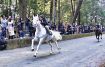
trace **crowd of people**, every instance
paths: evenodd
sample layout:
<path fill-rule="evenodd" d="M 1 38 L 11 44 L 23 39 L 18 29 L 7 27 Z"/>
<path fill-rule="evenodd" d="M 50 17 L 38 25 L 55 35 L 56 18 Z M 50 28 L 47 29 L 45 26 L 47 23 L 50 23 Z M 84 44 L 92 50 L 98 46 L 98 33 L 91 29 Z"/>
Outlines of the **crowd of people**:
<path fill-rule="evenodd" d="M 61 23 L 58 25 L 58 29 L 61 33 L 62 34 L 74 34 L 87 33 L 94 32 L 95 27 L 101 28 L 103 32 L 104 30 L 105 32 L 105 30 L 104 26 L 100 25 L 77 25 L 68 23 L 66 24 Z"/>
<path fill-rule="evenodd" d="M 27 36 L 29 37 L 33 37 L 35 33 L 35 29 L 32 24 L 32 21 L 28 18 L 27 17 L 25 22 L 23 22 L 22 18 L 18 18 L 15 20 L 11 18 L 11 16 L 8 17 L 8 18 L 4 16 L 3 15 L 0 19 L 1 20 L 0 23 L 0 38 L 10 39 L 19 38 L 23 38 Z M 57 25 L 54 23 L 49 22 L 51 21 L 47 21 L 45 17 L 41 17 L 41 21 L 43 25 L 46 24 L 49 26 L 49 29 L 60 31 L 62 35 L 74 34 L 83 33 L 89 33 L 94 31 L 94 26 L 90 25 L 78 25 L 67 23 L 61 22 L 63 23 L 58 23 Z M 101 26 L 103 31 L 104 31 L 104 27 L 102 26 Z"/>

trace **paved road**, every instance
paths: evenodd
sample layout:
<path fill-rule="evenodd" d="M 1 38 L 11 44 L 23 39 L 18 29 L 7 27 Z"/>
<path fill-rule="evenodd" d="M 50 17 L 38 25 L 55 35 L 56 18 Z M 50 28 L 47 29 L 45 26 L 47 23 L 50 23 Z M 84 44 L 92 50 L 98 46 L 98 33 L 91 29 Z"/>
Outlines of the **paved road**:
<path fill-rule="evenodd" d="M 61 48 L 61 53 L 59 54 L 55 47 L 55 45 L 53 45 L 54 47 L 54 51 L 55 53 L 51 55 L 50 56 L 49 49 L 49 45 L 41 45 L 39 52 L 40 52 L 37 57 L 38 58 L 34 58 L 33 55 L 35 53 L 30 51 L 30 47 L 20 48 L 12 50 L 0 51 L 0 67 L 98 67 L 99 64 L 104 60 L 105 60 L 105 35 L 103 35 L 103 39 L 99 42 L 97 42 L 96 38 L 95 40 L 95 36 L 88 37 L 76 39 L 64 41 L 62 41 L 58 43 L 62 49 Z"/>

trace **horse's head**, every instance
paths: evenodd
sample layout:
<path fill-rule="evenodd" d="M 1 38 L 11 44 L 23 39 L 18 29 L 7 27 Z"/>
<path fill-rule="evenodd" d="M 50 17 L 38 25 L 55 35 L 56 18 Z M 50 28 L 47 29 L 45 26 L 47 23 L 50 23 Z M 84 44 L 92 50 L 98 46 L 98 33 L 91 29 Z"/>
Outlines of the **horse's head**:
<path fill-rule="evenodd" d="M 33 16 L 33 26 L 35 27 L 39 25 L 37 24 L 40 24 L 39 16 L 37 15 L 38 16 Z"/>

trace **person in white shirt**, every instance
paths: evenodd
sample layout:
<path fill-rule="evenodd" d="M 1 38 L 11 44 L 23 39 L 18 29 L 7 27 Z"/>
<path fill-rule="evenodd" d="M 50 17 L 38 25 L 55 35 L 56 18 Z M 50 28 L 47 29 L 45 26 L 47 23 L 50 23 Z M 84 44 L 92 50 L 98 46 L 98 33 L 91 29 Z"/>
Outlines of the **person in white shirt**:
<path fill-rule="evenodd" d="M 15 35 L 14 28 L 14 22 L 13 24 L 14 21 L 10 18 L 8 21 L 8 27 L 7 27 L 9 35 L 9 39 L 13 39 Z"/>

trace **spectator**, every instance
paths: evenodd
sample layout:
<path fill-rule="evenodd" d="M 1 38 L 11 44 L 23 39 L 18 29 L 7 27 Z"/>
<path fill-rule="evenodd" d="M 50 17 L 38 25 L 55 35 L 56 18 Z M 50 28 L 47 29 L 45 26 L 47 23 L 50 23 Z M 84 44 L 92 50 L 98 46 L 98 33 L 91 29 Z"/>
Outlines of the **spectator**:
<path fill-rule="evenodd" d="M 7 28 L 6 30 L 7 26 L 7 20 L 5 16 L 3 16 L 3 19 L 1 21 L 2 33 L 2 34 L 6 39 L 6 34 Z"/>
<path fill-rule="evenodd" d="M 67 34 L 72 34 L 72 30 L 70 24 L 68 24 L 67 27 Z"/>
<path fill-rule="evenodd" d="M 52 23 L 51 28 L 52 30 L 56 30 L 56 24 L 54 23 Z"/>
<path fill-rule="evenodd" d="M 29 32 L 30 20 L 29 18 L 26 18 L 26 33 L 28 33 Z"/>
<path fill-rule="evenodd" d="M 61 34 L 65 34 L 65 28 L 63 24 L 64 23 L 59 23 L 58 26 L 58 31 L 62 32 L 61 33 Z"/>
<path fill-rule="evenodd" d="M 8 27 L 7 27 L 9 35 L 9 39 L 13 39 L 15 35 L 14 28 L 14 22 L 13 24 L 14 21 L 10 18 L 8 22 Z"/>
<path fill-rule="evenodd" d="M 23 26 L 22 19 L 20 17 L 17 23 L 18 32 L 19 38 L 21 34 L 21 33 L 23 30 Z"/>
<path fill-rule="evenodd" d="M 3 35 L 2 37 L 2 33 L 1 24 L 0 26 L 0 50 L 6 49 L 6 43 L 8 42 L 5 41 Z"/>
<path fill-rule="evenodd" d="M 75 26 L 73 24 L 71 28 L 72 28 L 72 34 L 76 33 L 75 32 Z"/>
<path fill-rule="evenodd" d="M 22 38 L 20 39 L 24 38 L 25 34 L 21 29 L 19 32 L 19 38 Z"/>
<path fill-rule="evenodd" d="M 29 26 L 29 36 L 31 37 L 35 35 L 35 29 L 32 25 L 32 23 L 30 23 Z"/>

